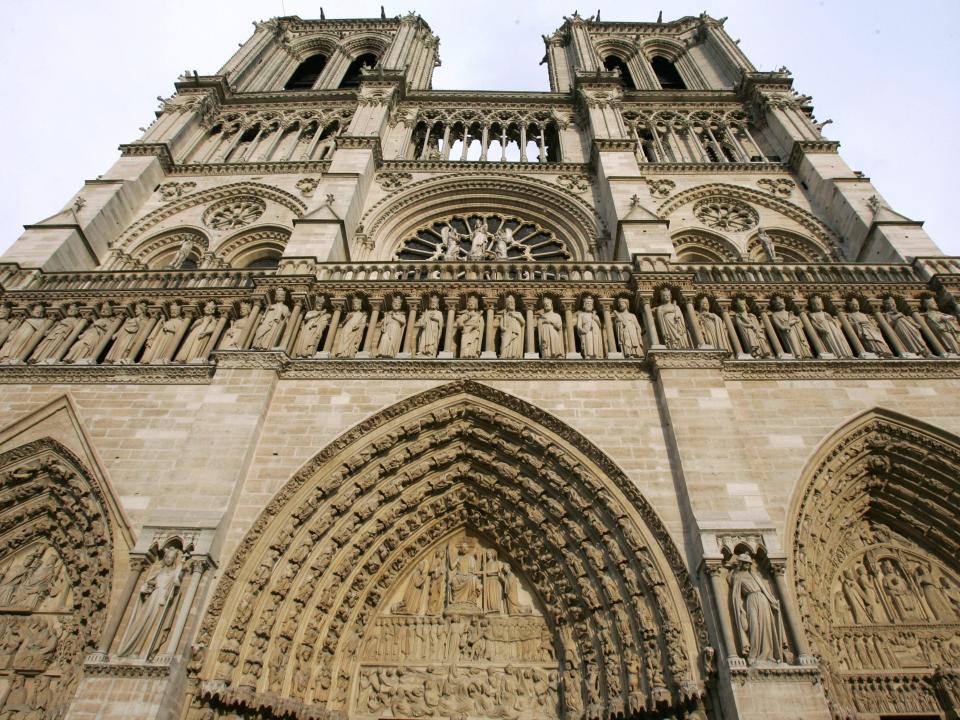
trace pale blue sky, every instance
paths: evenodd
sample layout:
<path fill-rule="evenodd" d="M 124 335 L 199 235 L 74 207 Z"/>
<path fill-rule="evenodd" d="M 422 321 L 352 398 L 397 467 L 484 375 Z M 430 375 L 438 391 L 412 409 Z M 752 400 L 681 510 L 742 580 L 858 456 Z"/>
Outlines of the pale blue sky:
<path fill-rule="evenodd" d="M 378 17 L 381 3 L 284 0 L 84 0 L 5 0 L 0 6 L 0 61 L 7 70 L 8 88 L 0 109 L 5 172 L 0 180 L 0 252 L 10 245 L 26 225 L 58 211 L 87 180 L 105 171 L 117 159 L 117 144 L 134 140 L 151 119 L 158 95 L 170 96 L 176 76 L 185 69 L 213 74 L 252 31 L 251 21 L 282 14 L 318 17 L 321 4 L 328 17 Z M 960 240 L 951 215 L 956 202 L 954 170 L 959 160 L 960 92 L 956 79 L 960 64 L 960 1 L 912 2 L 833 0 L 781 3 L 746 0 L 649 2 L 589 2 L 577 9 L 587 17 L 600 9 L 602 20 L 653 21 L 662 7 L 666 20 L 706 10 L 715 17 L 729 16 L 726 28 L 760 69 L 791 68 L 798 91 L 813 96 L 818 120 L 833 119 L 825 135 L 841 142 L 841 153 L 851 167 L 867 174 L 895 210 L 926 223 L 927 230 L 945 252 L 960 256 Z M 425 0 L 385 5 L 389 16 L 416 9 L 440 37 L 442 66 L 434 73 L 435 88 L 548 90 L 541 35 L 552 32 L 577 5 L 551 2 L 489 0 L 481 4 Z"/>

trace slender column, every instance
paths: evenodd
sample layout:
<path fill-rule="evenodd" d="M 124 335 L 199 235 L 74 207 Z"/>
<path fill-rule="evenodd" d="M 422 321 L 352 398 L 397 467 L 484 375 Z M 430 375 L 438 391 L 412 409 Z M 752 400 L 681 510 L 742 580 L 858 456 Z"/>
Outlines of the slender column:
<path fill-rule="evenodd" d="M 535 321 L 534 309 L 536 302 L 536 298 L 532 297 L 525 297 L 524 300 L 526 319 L 525 336 L 525 358 L 538 358 L 539 356 L 535 343 L 535 329 L 534 325 Z"/>
<path fill-rule="evenodd" d="M 854 331 L 850 323 L 846 312 L 840 308 L 840 304 L 834 303 L 837 308 L 837 315 L 843 329 L 856 355 L 861 358 L 868 357 L 873 357 L 871 353 L 867 353 L 860 339 Z"/>
<path fill-rule="evenodd" d="M 269 161 L 277 146 L 285 135 L 288 128 L 287 127 L 283 127 L 278 123 L 275 130 L 275 136 L 270 143 L 266 151 L 262 157 L 262 161 Z"/>
<path fill-rule="evenodd" d="M 521 124 L 520 129 L 520 162 L 525 162 L 528 160 L 527 155 L 527 150 L 526 146 L 527 142 L 527 134 L 526 136 L 527 129 L 525 124 Z"/>
<path fill-rule="evenodd" d="M 191 576 L 182 600 L 176 620 L 170 631 L 163 654 L 170 656 L 175 654 L 185 626 L 207 561 L 201 558 L 195 558 L 191 563 Z"/>
<path fill-rule="evenodd" d="M 704 342 L 697 319 L 697 315 L 691 300 L 687 300 L 684 306 L 686 313 L 686 319 L 689 330 L 693 340 L 694 348 L 703 348 Z"/>
<path fill-rule="evenodd" d="M 371 311 L 367 331 L 363 346 L 362 352 L 358 353 L 356 357 L 360 358 L 365 357 L 371 357 L 375 351 L 379 333 L 378 330 L 378 323 L 383 300 L 379 298 L 370 298 Z"/>
<path fill-rule="evenodd" d="M 646 297 L 640 297 L 639 301 L 647 335 L 647 350 L 664 348 L 660 341 L 651 307 Z"/>
<path fill-rule="evenodd" d="M 487 161 L 488 157 L 489 133 L 490 129 L 488 125 L 484 125 L 482 129 L 482 137 L 481 144 L 482 142 L 480 161 Z"/>
<path fill-rule="evenodd" d="M 728 302 L 717 302 L 720 309 L 720 314 L 728 333 L 728 336 L 730 340 L 735 358 L 740 358 L 744 353 L 738 334 L 728 311 Z"/>
<path fill-rule="evenodd" d="M 318 118 L 317 123 L 316 130 L 308 148 L 303 158 L 304 160 L 308 160 L 312 159 L 317 146 L 320 141 L 325 128 Z"/>
<path fill-rule="evenodd" d="M 899 337 L 887 321 L 882 312 L 876 309 L 873 313 L 875 319 L 882 331 L 885 335 L 890 346 L 899 357 L 913 357 L 913 354 L 907 352 Z"/>
<path fill-rule="evenodd" d="M 704 569 L 709 579 L 716 609 L 726 656 L 730 665 L 743 665 L 744 661 L 737 655 L 737 648 L 729 615 L 727 611 L 725 600 L 725 584 L 722 575 L 722 566 L 718 563 L 705 564 Z"/>
<path fill-rule="evenodd" d="M 787 630 L 791 636 L 798 661 L 800 665 L 812 665 L 817 663 L 809 651 L 803 631 L 798 619 L 797 612 L 795 607 L 785 579 L 786 568 L 784 563 L 778 562 L 772 564 L 774 581 L 784 613 Z"/>
<path fill-rule="evenodd" d="M 411 302 L 406 325 L 403 351 L 398 355 L 401 357 L 412 357 L 415 349 L 415 344 L 417 333 L 416 323 L 417 317 L 417 306 Z"/>
<path fill-rule="evenodd" d="M 426 132 L 424 138 L 421 148 L 419 158 L 425 159 L 427 155 L 427 149 L 429 145 L 433 125 L 429 124 L 426 128 Z"/>
<path fill-rule="evenodd" d="M 279 344 L 289 356 L 292 352 L 294 344 L 300 327 L 304 298 L 302 297 L 296 297 L 294 301 L 294 306 L 288 319 L 286 328 L 282 339 Z"/>
<path fill-rule="evenodd" d="M 453 358 L 455 355 L 455 346 L 454 342 L 455 328 L 456 312 L 458 301 L 457 296 L 449 296 L 444 299 L 447 307 L 445 334 L 444 337 L 443 350 L 439 355 L 440 358 Z"/>
<path fill-rule="evenodd" d="M 543 126 L 540 126 L 538 139 L 539 145 L 539 162 L 543 163 L 547 162 L 546 154 L 545 135 L 545 131 Z"/>
<path fill-rule="evenodd" d="M 582 357 L 576 348 L 573 312 L 573 299 L 566 298 L 561 301 L 563 305 L 565 325 L 565 335 L 567 347 L 566 358 L 578 359 Z"/>
<path fill-rule="evenodd" d="M 910 315 L 918 325 L 925 340 L 938 356 L 946 356 L 947 352 L 939 340 L 933 333 L 916 308 L 911 307 Z"/>
<path fill-rule="evenodd" d="M 612 309 L 612 300 L 599 300 L 602 315 L 607 351 L 607 357 L 616 359 L 623 357 L 622 352 L 619 352 L 616 343 L 611 311 Z"/>
<path fill-rule="evenodd" d="M 108 654 L 130 601 L 139 583 L 139 579 L 145 564 L 143 558 L 132 558 L 130 566 L 130 571 L 114 613 L 103 632 L 98 648 L 98 652 L 104 655 Z"/>
<path fill-rule="evenodd" d="M 444 128 L 442 140 L 443 140 L 443 160 L 450 160 L 450 127 L 446 124 Z"/>
<path fill-rule="evenodd" d="M 496 358 L 495 335 L 495 313 L 496 297 L 488 297 L 484 298 L 485 310 L 485 327 L 484 350 L 481 354 L 481 358 Z"/>
<path fill-rule="evenodd" d="M 464 124 L 461 154 L 460 161 L 466 161 L 471 140 L 469 128 Z"/>
<path fill-rule="evenodd" d="M 336 299 L 331 301 L 333 310 L 326 338 L 324 342 L 322 353 L 322 357 L 330 357 L 330 353 L 332 349 L 339 326 L 340 321 L 344 307 L 345 300 L 341 299 Z"/>

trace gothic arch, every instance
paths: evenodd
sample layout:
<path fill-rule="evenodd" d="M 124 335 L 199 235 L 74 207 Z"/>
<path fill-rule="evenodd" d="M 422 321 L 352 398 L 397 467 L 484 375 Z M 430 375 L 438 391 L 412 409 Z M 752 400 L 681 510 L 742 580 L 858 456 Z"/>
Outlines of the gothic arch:
<path fill-rule="evenodd" d="M 215 252 L 219 259 L 229 266 L 242 268 L 247 267 L 253 262 L 266 258 L 279 259 L 282 255 L 290 236 L 290 230 L 280 227 L 255 227 L 240 232 L 226 239 L 215 248 Z"/>
<path fill-rule="evenodd" d="M 400 241 L 414 233 L 417 228 L 454 214 L 470 212 L 512 214 L 528 219 L 551 231 L 554 236 L 564 240 L 577 261 L 587 260 L 606 232 L 598 215 L 575 194 L 535 179 L 501 175 L 466 176 L 457 174 L 431 178 L 413 183 L 382 199 L 365 214 L 360 223 L 374 244 L 379 260 L 392 259 Z"/>
<path fill-rule="evenodd" d="M 829 248 L 810 238 L 798 233 L 776 227 L 765 227 L 764 229 L 774 246 L 778 262 L 800 262 L 815 263 L 829 261 L 831 254 Z M 769 262 L 758 233 L 754 233 L 746 243 L 745 254 L 751 261 L 760 262 Z"/>
<path fill-rule="evenodd" d="M 741 258 L 741 253 L 734 243 L 719 234 L 695 230 L 684 230 L 675 234 L 671 239 L 679 263 L 699 263 L 703 262 L 720 263 L 727 263 L 738 262 Z"/>
<path fill-rule="evenodd" d="M 553 417 L 516 398 L 469 380 L 432 389 L 392 406 L 343 435 L 305 465 L 263 511 L 228 564 L 206 612 L 198 641 L 209 651 L 190 671 L 198 683 L 194 717 L 203 716 L 203 707 L 288 709 L 305 717 L 333 710 L 355 718 L 356 686 L 376 620 L 402 580 L 443 540 L 466 529 L 497 550 L 529 587 L 549 629 L 550 670 L 545 670 L 543 696 L 554 700 L 538 717 L 559 717 L 560 706 L 573 717 L 632 716 L 651 710 L 683 716 L 702 702 L 706 679 L 698 655 L 707 643 L 702 612 L 682 559 L 656 515 L 626 476 L 590 442 Z M 426 716 L 407 706 L 403 716 Z"/>
<path fill-rule="evenodd" d="M 188 240 L 192 243 L 193 247 L 187 259 L 192 261 L 198 266 L 202 259 L 204 252 L 209 248 L 209 241 L 206 233 L 199 228 L 185 225 L 160 232 L 144 240 L 131 249 L 128 254 L 135 261 L 152 269 L 162 269 L 172 260 L 184 241 Z"/>
<path fill-rule="evenodd" d="M 960 632 L 960 563 L 960 438 L 925 423 L 888 410 L 874 409 L 853 419 L 826 439 L 806 466 L 792 504 L 787 538 L 791 546 L 790 567 L 801 615 L 814 653 L 819 657 L 835 716 L 846 717 L 904 712 L 935 713 L 960 704 Z"/>

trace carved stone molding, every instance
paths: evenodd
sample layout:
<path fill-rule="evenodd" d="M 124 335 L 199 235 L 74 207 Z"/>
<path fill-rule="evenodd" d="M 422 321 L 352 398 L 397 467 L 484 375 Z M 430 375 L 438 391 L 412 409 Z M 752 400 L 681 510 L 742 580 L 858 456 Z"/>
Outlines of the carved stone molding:
<path fill-rule="evenodd" d="M 893 359 L 881 360 L 829 360 L 780 361 L 776 360 L 726 360 L 723 366 L 723 379 L 734 380 L 791 379 L 855 379 L 868 377 L 873 378 L 960 378 L 960 361 L 947 359 L 927 360 Z"/>
<path fill-rule="evenodd" d="M 50 366 L 31 365 L 27 366 L 8 366 L 0 369 L 0 384 L 55 384 L 72 383 L 85 384 L 90 383 L 123 384 L 210 384 L 215 369 L 208 365 L 97 365 L 75 366 L 61 364 Z"/>

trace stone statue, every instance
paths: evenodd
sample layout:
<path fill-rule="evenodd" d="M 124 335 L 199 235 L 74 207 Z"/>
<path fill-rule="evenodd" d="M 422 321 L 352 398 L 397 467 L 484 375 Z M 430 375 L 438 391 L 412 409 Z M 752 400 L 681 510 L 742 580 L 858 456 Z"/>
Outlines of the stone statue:
<path fill-rule="evenodd" d="M 167 266 L 168 269 L 180 269 L 183 265 L 185 261 L 189 258 L 195 247 L 193 240 L 190 236 L 186 236 L 181 243 L 175 254 Z"/>
<path fill-rule="evenodd" d="M 311 357 L 317 352 L 322 334 L 328 325 L 332 314 L 323 308 L 325 297 L 318 298 L 316 309 L 307 312 L 304 316 L 303 324 L 292 351 L 292 357 L 297 358 Z"/>
<path fill-rule="evenodd" d="M 22 642 L 14 658 L 14 667 L 35 670 L 46 670 L 52 660 L 58 644 L 59 633 L 54 631 L 49 623 L 42 616 L 35 616 L 26 627 Z"/>
<path fill-rule="evenodd" d="M 786 308 L 783 298 L 776 296 L 770 300 L 771 313 L 770 317 L 772 326 L 777 334 L 785 351 L 790 353 L 797 358 L 811 358 L 813 354 L 805 334 L 801 318 Z"/>
<path fill-rule="evenodd" d="M 890 559 L 886 558 L 880 561 L 880 569 L 881 585 L 898 620 L 906 623 L 915 622 L 920 619 L 917 599 L 912 588 L 906 582 Z"/>
<path fill-rule="evenodd" d="M 732 613 L 742 653 L 752 665 L 758 661 L 783 662 L 784 634 L 779 603 L 773 596 L 753 570 L 753 558 L 747 553 L 737 554 L 737 567 L 731 575 L 731 597 Z"/>
<path fill-rule="evenodd" d="M 466 544 L 461 544 L 451 550 L 448 561 L 449 577 L 449 592 L 450 606 L 455 609 L 462 610 L 480 610 L 481 591 L 481 584 L 476 556 L 472 547 Z"/>
<path fill-rule="evenodd" d="M 441 243 L 444 261 L 453 261 L 460 260 L 462 252 L 460 246 L 460 234 L 448 224 L 441 228 Z"/>
<path fill-rule="evenodd" d="M 395 358 L 400 351 L 407 319 L 402 307 L 403 298 L 399 295 L 394 295 L 391 299 L 390 309 L 383 312 L 382 318 L 379 322 L 380 332 L 375 356 L 382 358 Z"/>
<path fill-rule="evenodd" d="M 368 318 L 362 307 L 362 298 L 354 295 L 351 299 L 351 310 L 346 316 L 336 336 L 331 353 L 332 357 L 343 358 L 353 358 L 358 351 L 367 326 Z"/>
<path fill-rule="evenodd" d="M 269 350 L 277 348 L 281 341 L 286 324 L 291 312 L 286 303 L 286 291 L 282 288 L 276 288 L 273 302 L 265 310 L 254 334 L 251 348 L 257 350 Z"/>
<path fill-rule="evenodd" d="M 146 573 L 146 577 L 140 586 L 138 598 L 130 616 L 126 631 L 118 647 L 118 656 L 148 655 L 155 649 L 154 645 L 165 627 L 170 612 L 176 604 L 178 594 L 185 569 L 180 550 L 175 547 L 167 547 L 161 556 Z"/>
<path fill-rule="evenodd" d="M 947 353 L 960 354 L 960 324 L 955 316 L 939 311 L 935 299 L 931 297 L 922 298 L 921 305 L 923 310 L 922 314 L 930 329 L 943 346 Z"/>
<path fill-rule="evenodd" d="M 205 360 L 208 346 L 219 322 L 216 316 L 216 305 L 213 301 L 209 301 L 204 304 L 201 317 L 194 322 L 187 335 L 176 357 L 177 362 L 191 363 Z"/>
<path fill-rule="evenodd" d="M 703 341 L 708 346 L 732 353 L 732 348 L 725 324 L 721 317 L 711 311 L 709 298 L 701 297 L 698 304 L 697 320 Z"/>
<path fill-rule="evenodd" d="M 443 314 L 440 309 L 440 298 L 436 295 L 431 295 L 428 300 L 428 306 L 416 323 L 418 332 L 416 357 L 437 357 L 444 321 Z"/>
<path fill-rule="evenodd" d="M 484 331 L 485 322 L 482 314 L 479 309 L 478 299 L 473 295 L 467 297 L 465 310 L 461 311 L 457 316 L 455 324 L 460 331 L 459 344 L 459 358 L 476 358 L 480 356 Z"/>
<path fill-rule="evenodd" d="M 113 309 L 109 303 L 103 303 L 100 309 L 100 315 L 92 321 L 66 354 L 64 361 L 68 363 L 94 363 L 98 359 L 92 356 L 113 324 Z"/>
<path fill-rule="evenodd" d="M 64 348 L 64 344 L 71 338 L 74 332 L 82 321 L 76 304 L 70 304 L 65 311 L 65 316 L 54 324 L 32 353 L 29 362 L 43 364 L 54 362 Z"/>
<path fill-rule="evenodd" d="M 690 349 L 691 345 L 680 306 L 673 302 L 671 291 L 667 288 L 662 288 L 659 292 L 660 303 L 654 310 L 654 314 L 660 329 L 660 340 L 669 349 Z"/>
<path fill-rule="evenodd" d="M 497 556 L 496 550 L 487 549 L 484 554 L 483 579 L 483 605 L 485 613 L 499 614 L 503 612 L 504 593 L 504 586 L 502 582 L 501 563 Z"/>
<path fill-rule="evenodd" d="M 511 359 L 518 359 L 523 357 L 524 334 L 526 321 L 522 313 L 517 310 L 515 296 L 507 295 L 504 300 L 504 308 L 498 316 L 500 340 L 500 358 Z"/>
<path fill-rule="evenodd" d="M 839 320 L 831 314 L 825 311 L 822 297 L 815 295 L 810 298 L 810 309 L 808 313 L 811 325 L 819 338 L 825 350 L 838 358 L 849 358 L 853 355 L 845 337 Z"/>
<path fill-rule="evenodd" d="M 56 552 L 51 549 L 42 555 L 40 562 L 36 564 L 28 575 L 24 577 L 17 594 L 17 604 L 34 608 L 49 597 L 55 596 L 55 590 L 59 590 L 57 585 L 62 569 L 62 564 Z"/>
<path fill-rule="evenodd" d="M 883 302 L 883 314 L 890 326 L 897 335 L 907 353 L 925 357 L 930 354 L 919 327 L 913 319 L 902 313 L 897 308 L 894 297 L 886 297 Z"/>
<path fill-rule="evenodd" d="M 542 301 L 543 309 L 538 312 L 538 327 L 540 350 L 540 355 L 542 359 L 560 358 L 564 357 L 564 343 L 562 325 L 562 319 L 559 313 L 554 311 L 552 299 L 544 297 Z"/>
<path fill-rule="evenodd" d="M 868 604 L 865 592 L 849 569 L 844 569 L 841 574 L 841 592 L 849 608 L 855 624 L 866 624 L 873 621 L 871 613 L 868 609 Z"/>
<path fill-rule="evenodd" d="M 22 601 L 23 587 L 32 574 L 41 564 L 45 551 L 45 547 L 33 547 L 12 562 L 7 568 L 0 582 L 0 606 L 6 607 L 19 605 Z"/>
<path fill-rule="evenodd" d="M 239 314 L 237 318 L 233 319 L 230 326 L 224 335 L 220 345 L 220 350 L 242 350 L 241 345 L 249 325 L 251 316 L 252 306 L 249 302 L 241 302 L 239 309 Z"/>
<path fill-rule="evenodd" d="M 437 550 L 430 562 L 427 574 L 429 584 L 426 613 L 430 615 L 437 615 L 442 614 L 445 602 L 446 580 L 446 560 L 442 550 Z"/>
<path fill-rule="evenodd" d="M 422 559 L 415 567 L 413 572 L 407 582 L 401 602 L 392 608 L 391 612 L 398 614 L 404 614 L 417 615 L 421 614 L 424 595 L 428 581 L 428 575 L 425 567 L 428 561 Z"/>
<path fill-rule="evenodd" d="M 486 252 L 489 241 L 489 234 L 482 220 L 476 218 L 471 234 L 471 242 L 469 254 L 468 256 L 470 260 L 483 260 Z"/>
<path fill-rule="evenodd" d="M 494 243 L 494 255 L 497 260 L 508 260 L 508 250 L 510 246 L 514 241 L 513 236 L 513 230 L 509 227 L 503 227 L 495 234 Z"/>
<path fill-rule="evenodd" d="M 734 306 L 735 310 L 734 322 L 741 334 L 743 348 L 746 353 L 756 358 L 771 356 L 772 352 L 761 322 L 754 314 L 749 311 L 746 300 L 742 298 L 736 298 Z"/>
<path fill-rule="evenodd" d="M 852 297 L 847 304 L 847 318 L 854 333 L 862 344 L 866 352 L 875 354 L 879 357 L 891 357 L 892 353 L 880 329 L 872 317 L 861 311 L 859 301 Z"/>
<path fill-rule="evenodd" d="M 587 359 L 600 359 L 605 358 L 603 330 L 599 317 L 594 310 L 594 300 L 590 296 L 583 298 L 581 308 L 577 314 L 575 330 L 580 342 L 583 357 Z"/>
<path fill-rule="evenodd" d="M 134 314 L 124 320 L 113 336 L 111 346 L 105 358 L 106 363 L 127 364 L 133 363 L 135 359 L 133 353 L 137 351 L 137 341 L 148 326 L 147 305 L 143 302 L 137 302 L 134 308 Z"/>
<path fill-rule="evenodd" d="M 184 326 L 189 320 L 182 315 L 180 303 L 174 302 L 169 305 L 169 314 L 167 318 L 157 324 L 147 341 L 142 358 L 142 363 L 166 363 L 173 354 Z"/>
<path fill-rule="evenodd" d="M 46 331 L 49 323 L 45 316 L 45 309 L 43 305 L 36 304 L 31 307 L 30 313 L 9 335 L 0 350 L 0 362 L 6 363 L 23 361 L 32 349 L 35 340 Z"/>
<path fill-rule="evenodd" d="M 916 582 L 919 586 L 925 602 L 929 610 L 933 620 L 945 623 L 957 621 L 957 614 L 940 586 L 926 567 L 918 565 L 915 571 Z"/>
<path fill-rule="evenodd" d="M 0 306 L 0 343 L 3 343 L 16 326 L 18 321 L 10 318 L 11 310 L 10 306 L 4 304 Z"/>
<path fill-rule="evenodd" d="M 759 241 L 770 263 L 774 263 L 778 262 L 778 258 L 773 241 L 764 229 L 760 228 L 757 235 Z"/>
<path fill-rule="evenodd" d="M 643 342 L 643 334 L 638 319 L 629 309 L 629 301 L 622 297 L 616 300 L 616 307 L 613 313 L 613 323 L 617 342 L 621 351 L 626 358 L 642 357 L 644 353 Z"/>

